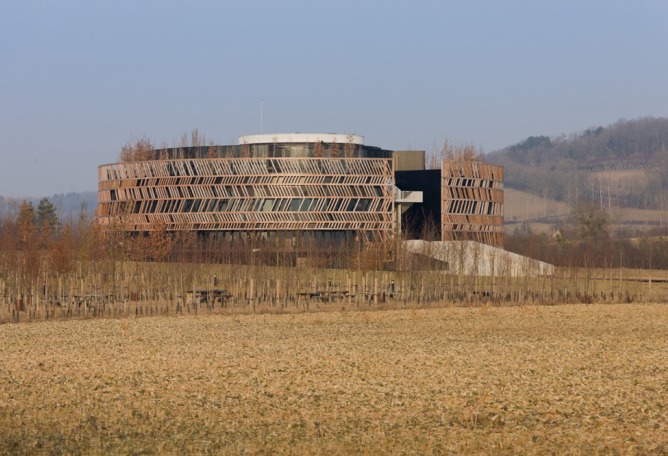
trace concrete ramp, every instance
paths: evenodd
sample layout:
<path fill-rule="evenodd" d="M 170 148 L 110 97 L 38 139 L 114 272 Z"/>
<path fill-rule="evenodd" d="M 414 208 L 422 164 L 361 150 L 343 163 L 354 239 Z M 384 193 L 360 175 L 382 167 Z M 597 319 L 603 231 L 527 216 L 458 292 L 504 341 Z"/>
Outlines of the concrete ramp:
<path fill-rule="evenodd" d="M 453 274 L 458 274 L 484 276 L 528 276 L 532 277 L 544 275 L 552 275 L 554 271 L 554 265 L 503 250 L 503 249 L 472 241 L 436 241 L 411 240 L 403 242 L 408 252 L 432 258 L 447 264 L 447 270 Z"/>

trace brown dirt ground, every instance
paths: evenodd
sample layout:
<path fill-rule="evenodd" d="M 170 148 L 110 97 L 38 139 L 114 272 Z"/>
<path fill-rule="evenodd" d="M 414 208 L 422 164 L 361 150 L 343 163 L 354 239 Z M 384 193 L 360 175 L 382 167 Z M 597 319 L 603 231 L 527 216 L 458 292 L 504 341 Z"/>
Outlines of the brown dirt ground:
<path fill-rule="evenodd" d="M 276 315 L 223 315 L 112 320 L 63 321 L 0 325 L 0 454 L 19 454 L 364 453 L 609 454 L 666 454 L 668 450 L 668 306 L 632 304 L 537 307 L 488 307 Z"/>

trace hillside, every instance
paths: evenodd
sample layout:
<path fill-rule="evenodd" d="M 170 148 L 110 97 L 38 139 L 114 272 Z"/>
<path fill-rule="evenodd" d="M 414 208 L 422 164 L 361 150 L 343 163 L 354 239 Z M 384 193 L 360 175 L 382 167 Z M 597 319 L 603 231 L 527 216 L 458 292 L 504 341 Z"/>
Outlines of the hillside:
<path fill-rule="evenodd" d="M 603 209 L 624 208 L 662 211 L 668 209 L 668 119 L 658 118 L 643 118 L 630 121 L 620 121 L 607 127 L 590 128 L 581 133 L 555 138 L 544 136 L 532 136 L 521 142 L 487 155 L 487 161 L 505 166 L 505 188 L 524 191 L 542 198 L 564 203 L 570 207 L 583 203 L 594 203 Z"/>
<path fill-rule="evenodd" d="M 519 229 L 523 224 L 527 224 L 533 232 L 543 232 L 550 233 L 554 232 L 555 227 L 565 222 L 570 211 L 566 203 L 546 198 L 522 191 L 510 188 L 506 188 L 504 192 L 504 202 L 505 230 L 507 234 L 513 233 L 515 229 Z"/>

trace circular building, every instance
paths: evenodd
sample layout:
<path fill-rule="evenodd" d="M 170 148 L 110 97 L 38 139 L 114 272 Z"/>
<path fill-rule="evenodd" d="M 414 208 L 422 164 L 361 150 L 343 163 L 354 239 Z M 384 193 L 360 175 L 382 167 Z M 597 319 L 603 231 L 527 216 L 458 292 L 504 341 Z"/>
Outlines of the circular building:
<path fill-rule="evenodd" d="M 237 145 L 171 148 L 151 151 L 133 159 L 99 166 L 98 221 L 104 229 L 113 231 L 148 232 L 159 226 L 171 231 L 217 232 L 232 238 L 253 235 L 272 236 L 278 234 L 309 233 L 317 237 L 362 237 L 378 240 L 392 234 L 395 228 L 394 199 L 394 163 L 392 151 L 364 145 L 362 136 L 350 135 L 296 133 L 292 134 L 242 136 Z"/>

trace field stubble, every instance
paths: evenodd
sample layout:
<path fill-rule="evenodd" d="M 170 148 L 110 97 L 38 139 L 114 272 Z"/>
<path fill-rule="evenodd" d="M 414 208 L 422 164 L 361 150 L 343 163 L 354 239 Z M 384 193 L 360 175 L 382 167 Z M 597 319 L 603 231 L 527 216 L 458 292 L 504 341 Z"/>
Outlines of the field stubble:
<path fill-rule="evenodd" d="M 267 315 L 221 315 L 113 320 L 59 321 L 0 326 L 0 453 L 28 454 L 65 452 L 74 454 L 119 453 L 152 454 L 175 453 L 378 453 L 382 452 L 439 453 L 658 453 L 668 453 L 668 305 L 637 304 L 499 308 L 495 307 Z"/>

